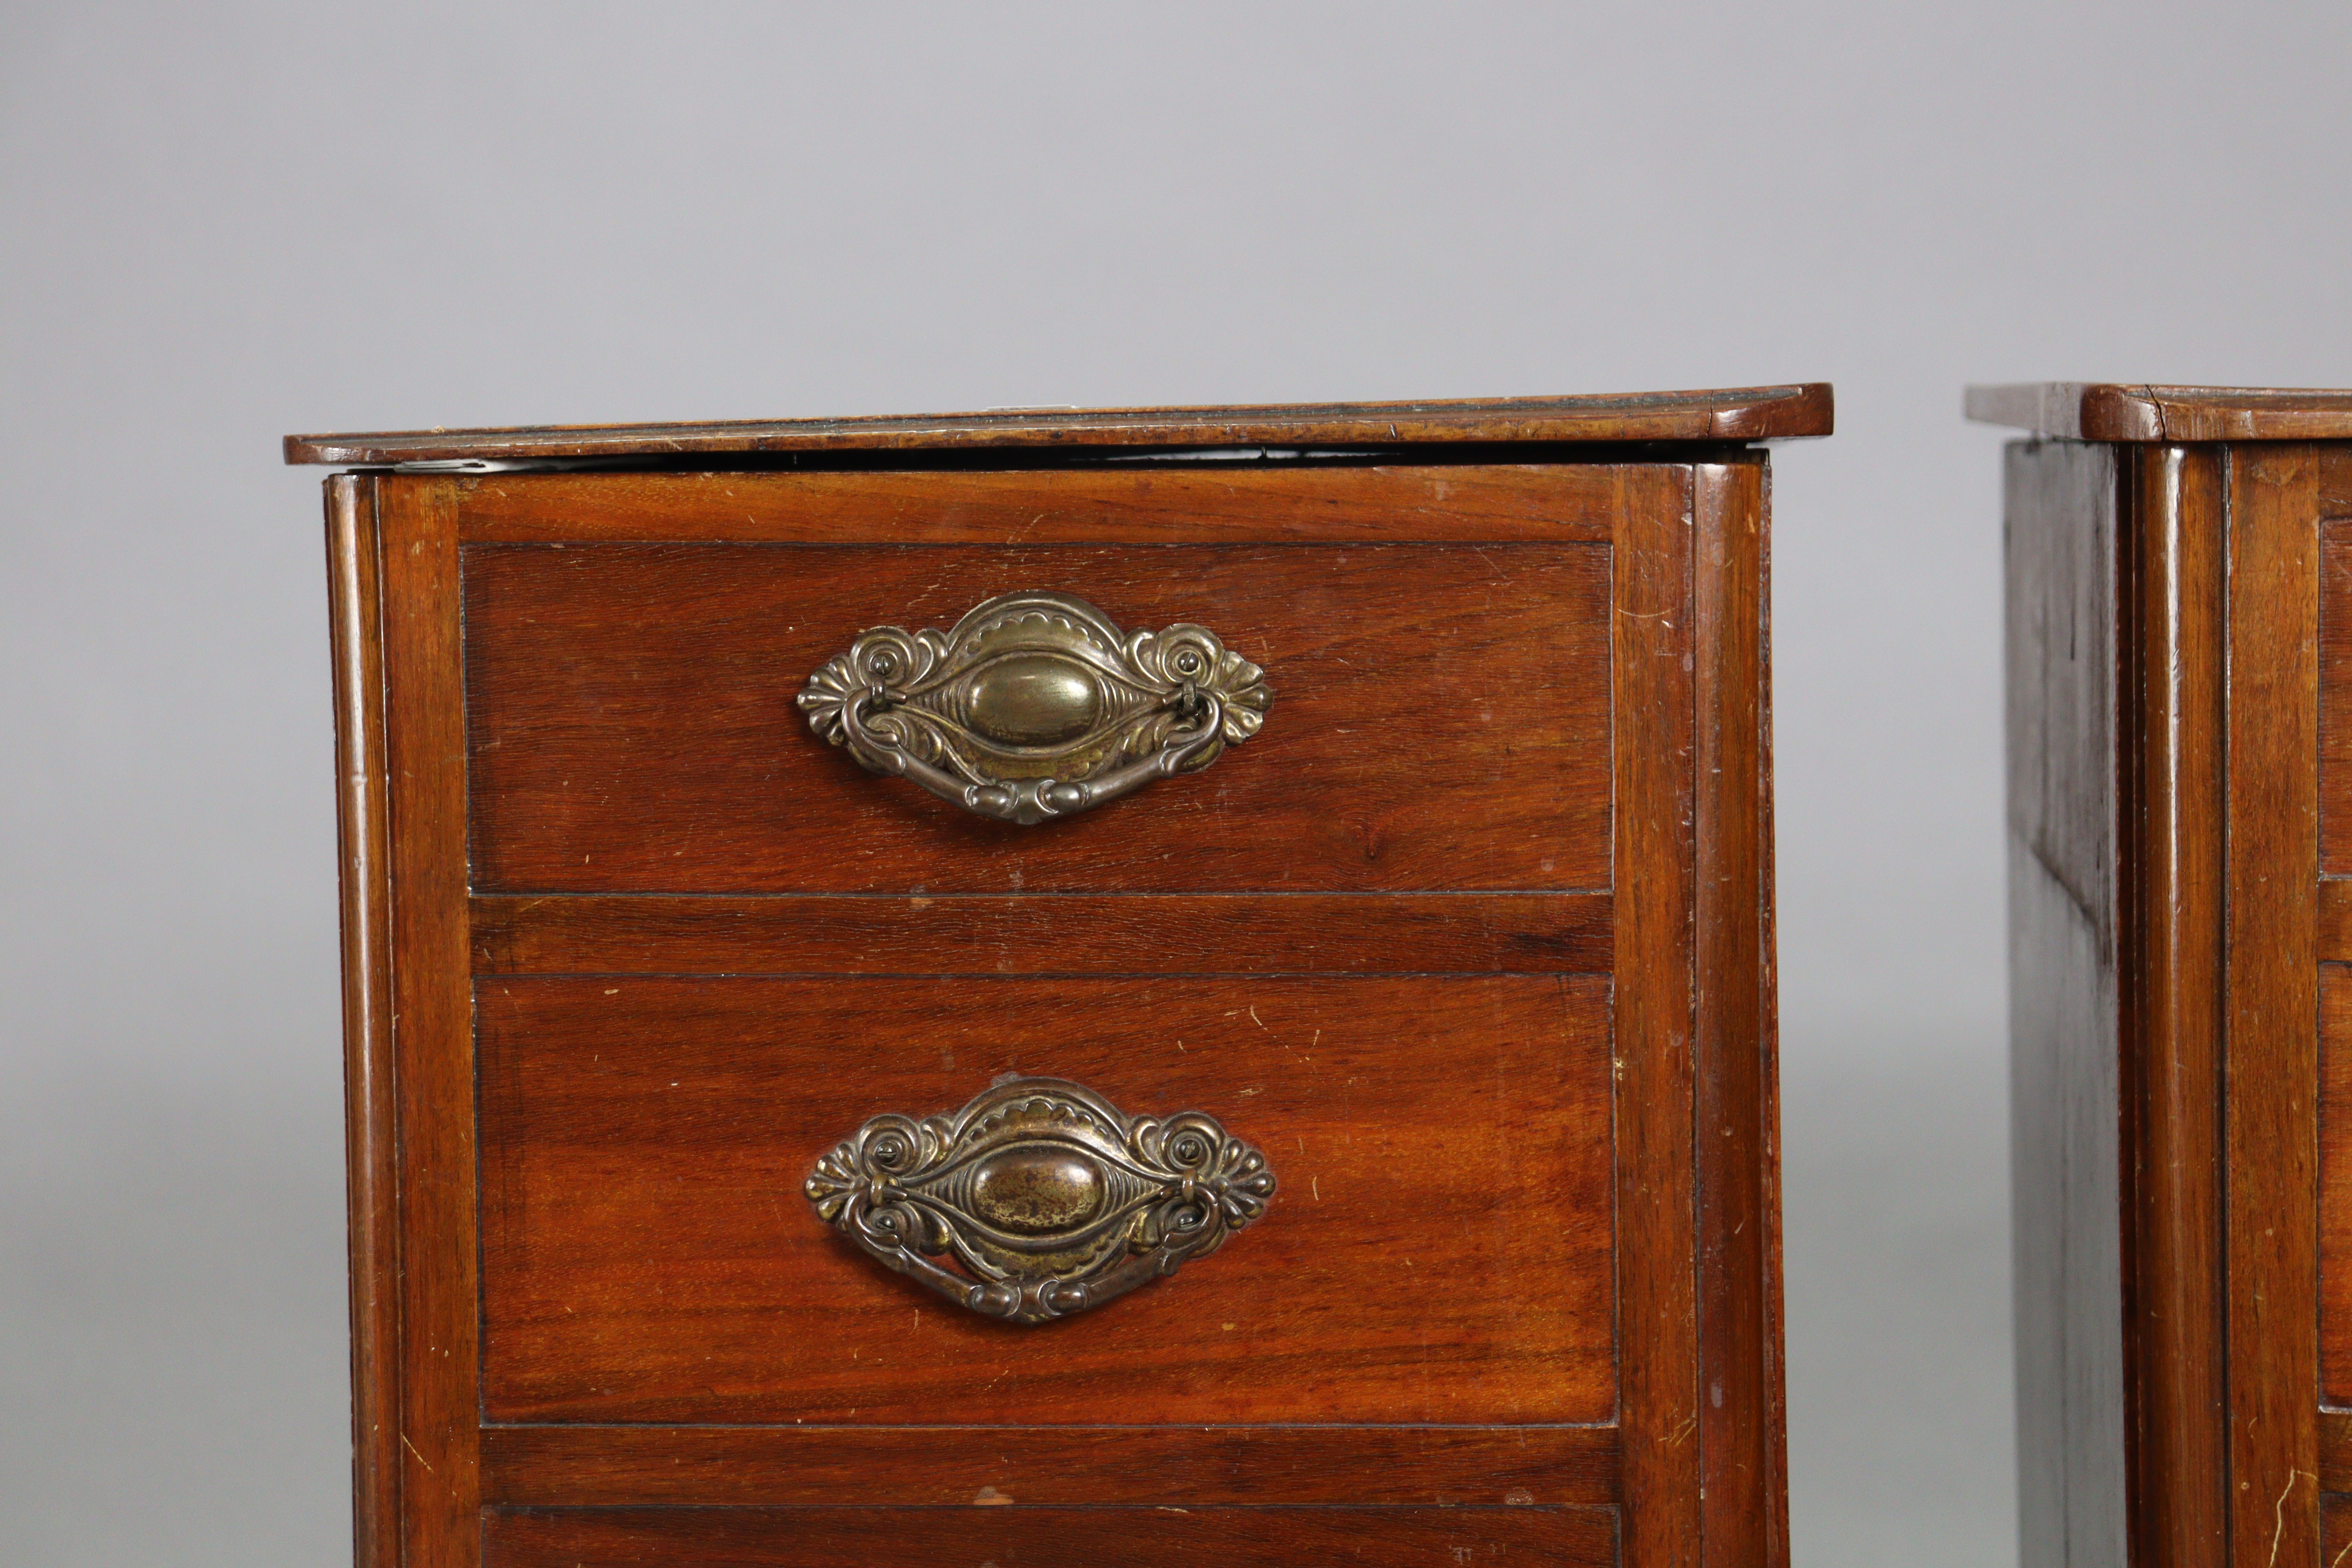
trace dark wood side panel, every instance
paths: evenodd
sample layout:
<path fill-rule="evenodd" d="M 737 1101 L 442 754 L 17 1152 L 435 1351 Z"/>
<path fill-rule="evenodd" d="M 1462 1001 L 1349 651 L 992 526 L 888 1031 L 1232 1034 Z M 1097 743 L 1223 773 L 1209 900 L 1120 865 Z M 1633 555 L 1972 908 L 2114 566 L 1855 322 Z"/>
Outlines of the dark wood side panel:
<path fill-rule="evenodd" d="M 2068 443 L 2013 443 L 2005 453 L 2012 1159 L 2022 1568 L 2121 1568 L 2126 1560 L 2119 1038 L 2116 920 L 2117 469 L 2112 449 Z"/>
<path fill-rule="evenodd" d="M 957 473 L 949 483 L 934 471 L 499 475 L 463 483 L 460 528 L 468 542 L 705 542 L 1002 545 L 1434 542 L 1609 542 L 1618 468 L 1604 464 L 1431 467 L 1156 466 L 1108 470 L 1018 469 Z"/>
<path fill-rule="evenodd" d="M 1762 742 L 1766 679 L 1761 614 L 1761 552 L 1766 521 L 1761 462 L 1696 466 L 1694 472 L 1695 821 L 1696 1149 L 1702 1545 L 1706 1568 L 1760 1568 L 1784 1559 L 1785 1482 L 1769 1431 L 1780 1396 L 1778 1351 L 1769 1310 L 1768 1256 L 1779 1235 L 1768 1201 L 1767 1050 L 1763 924 L 1767 901 Z"/>
<path fill-rule="evenodd" d="M 1601 1568 L 1617 1562 L 1617 1520 L 1612 1510 L 1523 1507 L 1369 1510 L 1202 1508 L 1185 1510 L 1013 1507 L 906 1510 L 879 1514 L 860 1509 L 620 1510 L 608 1512 L 491 1511 L 482 1521 L 485 1568 L 620 1568 L 647 1563 L 693 1564 L 697 1568 L 867 1568 L 992 1563 L 1010 1568 L 1294 1568 L 1304 1563 L 1362 1564 L 1364 1568 L 1513 1568 L 1523 1563 Z"/>
<path fill-rule="evenodd" d="M 671 898 L 655 896 L 492 897 L 472 900 L 476 973 L 1159 973 L 1441 972 L 1608 973 L 1614 921 L 1609 893 L 1499 895 L 1302 895 L 1010 896 Z"/>
<path fill-rule="evenodd" d="M 352 1343 L 354 1559 L 358 1568 L 394 1568 L 400 1558 L 398 1250 L 393 1073 L 390 853 L 383 703 L 383 639 L 374 483 L 370 479 L 342 474 L 326 481 L 327 538 L 336 713 Z"/>
<path fill-rule="evenodd" d="M 1620 519 L 1613 599 L 1617 866 L 1616 1079 L 1617 1210 L 1620 1233 L 1630 1238 L 1618 1258 L 1626 1559 L 1639 1568 L 1685 1568 L 1699 1562 L 1702 1543 L 1696 1484 L 1699 1415 L 1695 1155 L 1694 782 L 1689 760 L 1696 744 L 1693 628 L 1693 498 L 1688 488 L 1629 496 Z"/>
<path fill-rule="evenodd" d="M 1619 1495 L 1617 1433 L 1613 1426 L 1140 1426 L 957 1428 L 587 1426 L 492 1426 L 484 1431 L 484 1500 L 493 1503 L 555 1507 L 824 1505 L 850 1496 L 869 1506 L 1045 1505 L 1192 1507 L 1231 1505 L 1615 1505 Z"/>
<path fill-rule="evenodd" d="M 469 546 L 466 555 L 475 876 L 481 892 L 894 892 L 1589 889 L 1609 885 L 1607 546 L 1501 544 L 1050 548 L 684 545 Z M 1211 766 L 1040 832 L 988 822 L 858 765 L 810 734 L 793 701 L 806 676 L 872 625 L 948 626 L 987 596 L 1026 586 L 1074 591 L 1130 627 L 1198 620 L 1266 668 L 1276 703 L 1263 732 Z M 1685 469 L 1629 468 L 1622 483 L 1633 494 L 1678 488 Z"/>
<path fill-rule="evenodd" d="M 2320 1399 L 2324 1406 L 2352 1408 L 2352 966 L 2339 960 L 2324 963 L 2320 970 L 2319 1092 Z"/>
<path fill-rule="evenodd" d="M 2332 1567 L 2340 1563 L 2347 1549 L 2352 1549 L 2352 1497 L 2338 1495 L 2324 1495 L 2320 1500 L 2321 1559 Z"/>
<path fill-rule="evenodd" d="M 2224 1562 L 2229 1512 L 2221 1245 L 2222 826 L 2224 815 L 2225 519 L 2221 452 L 2210 447 L 2144 447 L 2124 454 L 2126 574 L 2120 634 L 2125 692 L 2120 728 L 2124 971 L 2120 991 L 2126 1142 L 2126 1362 L 2133 1400 L 2127 1410 L 2132 1484 L 2130 1525 L 2137 1561 L 2187 1565 Z"/>
<path fill-rule="evenodd" d="M 2320 542 L 2316 517 L 2316 452 L 2307 446 L 2238 447 L 2231 451 L 2228 925 L 2230 953 L 2225 1131 L 2230 1177 L 2226 1211 L 2234 1562 L 2309 1568 L 2318 1560 L 2317 1453 L 2317 958 Z"/>
<path fill-rule="evenodd" d="M 480 986 L 488 1415 L 497 1421 L 950 1424 L 1609 1421 L 1617 1401 L 1612 1289 L 1609 983 L 1601 977 L 682 979 L 613 977 L 484 980 Z M 877 1265 L 820 1224 L 799 1192 L 813 1161 L 875 1113 L 950 1111 L 1006 1071 L 1072 1078 L 1136 1114 L 1203 1109 L 1265 1150 L 1283 1185 L 1265 1217 L 1174 1278 L 1049 1329 L 1020 1329 L 973 1315 Z"/>
<path fill-rule="evenodd" d="M 392 886 L 393 1034 L 401 1212 L 400 1258 L 402 1507 L 405 1568 L 458 1568 L 475 1562 L 478 1536 L 478 1427 L 479 1404 L 473 1052 L 466 929 L 465 774 L 457 547 L 450 488 L 443 479 L 379 479 Z"/>

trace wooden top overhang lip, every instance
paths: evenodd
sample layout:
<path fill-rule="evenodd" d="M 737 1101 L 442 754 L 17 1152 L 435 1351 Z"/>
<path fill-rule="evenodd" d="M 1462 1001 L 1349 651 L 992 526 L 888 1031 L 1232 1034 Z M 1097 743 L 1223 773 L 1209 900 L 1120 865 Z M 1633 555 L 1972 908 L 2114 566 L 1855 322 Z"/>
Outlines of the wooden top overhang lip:
<path fill-rule="evenodd" d="M 2042 437 L 2105 442 L 2176 442 L 2352 439 L 2352 389 L 2249 388 L 2084 383 L 2034 383 L 1969 386 L 1966 393 L 1965 412 L 1970 420 L 2026 429 Z"/>
<path fill-rule="evenodd" d="M 1829 436 L 1834 425 L 1832 386 L 1818 383 L 1718 390 L 1535 398 L 1197 407 L 998 410 L 964 414 L 681 424 L 547 426 L 287 436 L 283 447 L 288 464 L 386 465 L 416 462 L 508 462 L 560 459 L 676 459 L 705 455 L 1044 448 L 1361 447 L 1419 445 L 1666 441 L 1740 442 Z"/>

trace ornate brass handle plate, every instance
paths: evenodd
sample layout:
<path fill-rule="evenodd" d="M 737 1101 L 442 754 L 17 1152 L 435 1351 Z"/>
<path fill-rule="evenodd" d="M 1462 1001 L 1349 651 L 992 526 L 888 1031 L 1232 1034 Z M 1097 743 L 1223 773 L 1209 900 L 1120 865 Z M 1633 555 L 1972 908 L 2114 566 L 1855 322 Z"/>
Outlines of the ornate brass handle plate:
<path fill-rule="evenodd" d="M 1199 1110 L 1160 1118 L 1129 1118 L 1092 1089 L 1059 1079 L 1020 1078 L 1003 1080 L 954 1112 L 919 1120 L 898 1114 L 877 1115 L 818 1162 L 803 1188 L 818 1215 L 888 1268 L 909 1276 L 976 1312 L 1024 1324 L 1045 1323 L 1101 1304 L 1213 1251 L 1263 1213 L 1276 1186 L 1263 1153 Z M 962 1273 L 932 1260 L 950 1255 Z"/>
<path fill-rule="evenodd" d="M 1004 595 L 979 605 L 948 631 L 871 627 L 811 676 L 796 700 L 814 731 L 877 773 L 898 774 L 979 815 L 1027 826 L 1068 816 L 1125 795 L 1157 778 L 1202 769 L 1257 731 L 1272 697 L 1260 670 L 1195 624 L 1129 634 L 1087 601 L 1056 592 Z"/>

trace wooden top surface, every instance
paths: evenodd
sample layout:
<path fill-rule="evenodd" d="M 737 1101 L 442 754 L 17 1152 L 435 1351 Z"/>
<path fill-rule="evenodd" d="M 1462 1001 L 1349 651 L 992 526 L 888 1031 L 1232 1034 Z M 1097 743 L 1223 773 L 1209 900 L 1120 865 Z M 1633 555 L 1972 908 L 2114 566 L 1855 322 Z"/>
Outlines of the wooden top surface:
<path fill-rule="evenodd" d="M 2074 383 L 2043 383 L 1969 386 L 1966 393 L 1966 414 L 1971 420 L 2026 429 L 2045 437 L 2097 441 L 2246 441 L 2352 438 L 2352 389 L 2245 388 Z"/>
<path fill-rule="evenodd" d="M 429 462 L 641 458 L 664 459 L 732 454 L 1070 447 L 1380 447 L 1430 444 L 1688 441 L 1731 442 L 1828 436 L 1833 426 L 1832 389 L 1823 383 L 1720 390 L 1534 398 L 1209 407 L 998 410 L 967 414 L 677 424 L 511 427 L 285 437 L 287 463 L 377 465 Z"/>

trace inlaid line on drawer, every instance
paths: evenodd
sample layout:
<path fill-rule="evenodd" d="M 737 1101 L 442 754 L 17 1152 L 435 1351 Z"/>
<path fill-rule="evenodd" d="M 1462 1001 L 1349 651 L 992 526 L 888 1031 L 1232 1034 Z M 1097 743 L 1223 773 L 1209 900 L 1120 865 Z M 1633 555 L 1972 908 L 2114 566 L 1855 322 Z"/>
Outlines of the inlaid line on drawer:
<path fill-rule="evenodd" d="M 1615 1505 L 1620 1500 L 1618 1428 L 1604 1426 L 1468 1427 L 1405 1426 L 1011 1427 L 730 1427 L 660 1426 L 520 1426 L 482 1429 L 483 1500 L 510 1506 L 577 1507 L 823 1504 L 851 1496 L 870 1506 L 946 1506 L 998 1503 L 1184 1506 L 1278 1503 Z"/>
<path fill-rule="evenodd" d="M 1313 894 L 1110 895 L 479 896 L 471 900 L 472 952 L 478 974 L 534 973 L 1607 973 L 1613 961 L 1613 899 L 1607 891 L 1553 894 Z"/>

